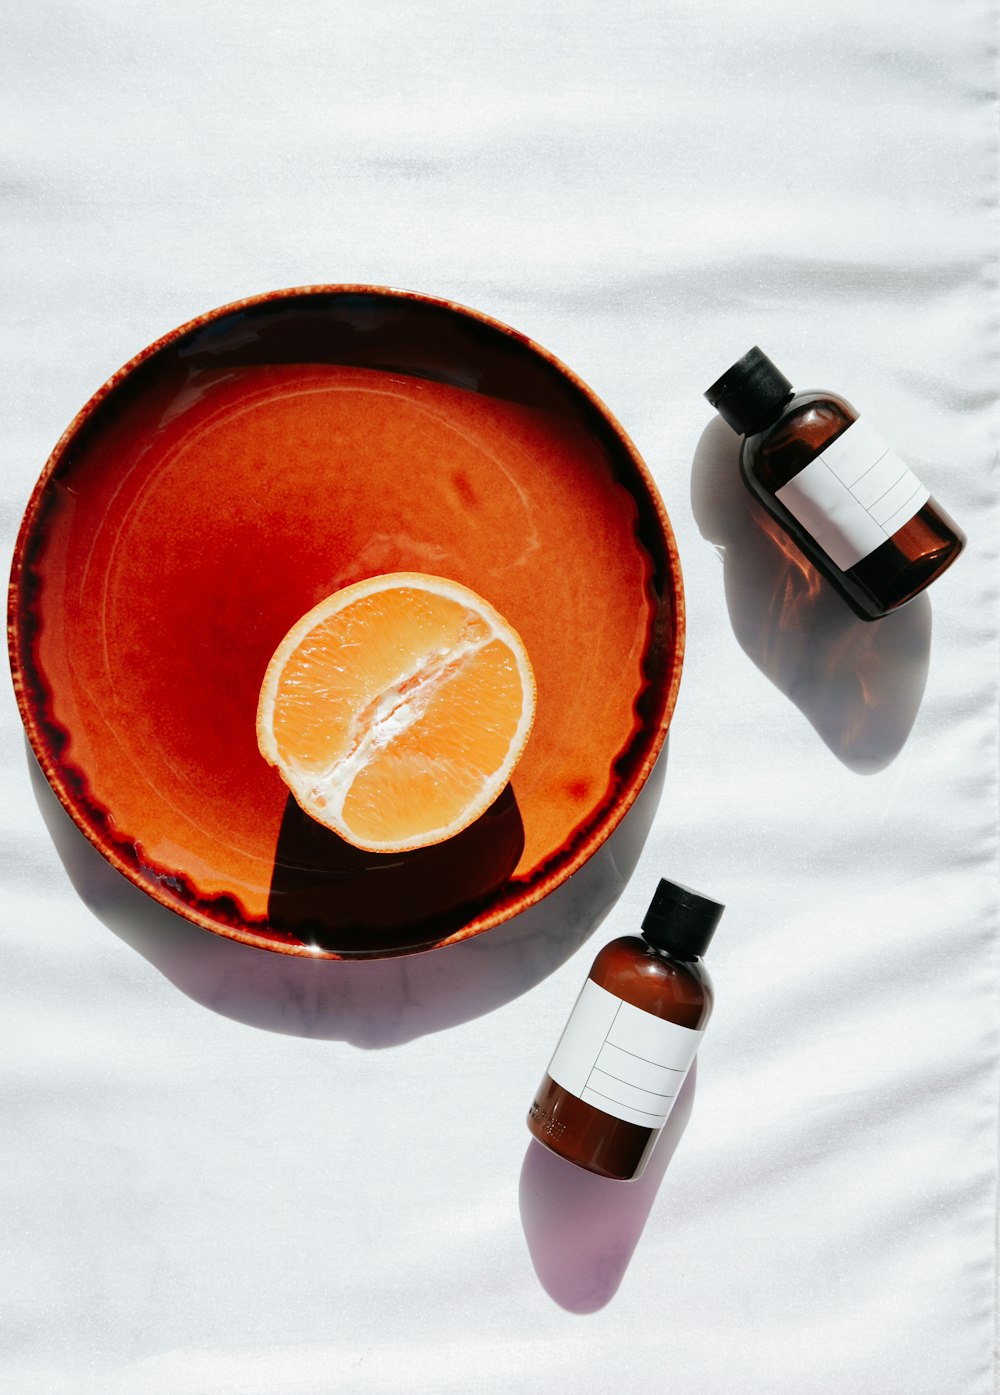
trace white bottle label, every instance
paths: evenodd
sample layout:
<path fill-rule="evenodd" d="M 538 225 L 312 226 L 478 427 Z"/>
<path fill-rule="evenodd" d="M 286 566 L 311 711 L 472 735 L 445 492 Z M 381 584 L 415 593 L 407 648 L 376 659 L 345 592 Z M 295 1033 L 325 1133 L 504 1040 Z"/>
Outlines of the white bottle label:
<path fill-rule="evenodd" d="M 929 498 L 929 491 L 876 431 L 863 420 L 857 420 L 790 481 L 775 492 L 776 496 L 841 570 L 848 570 L 887 540 L 922 508 Z"/>
<path fill-rule="evenodd" d="M 598 1109 L 621 1120 L 658 1130 L 665 1122 L 696 1053 L 702 1033 L 665 1020 L 621 1000 L 588 978 L 567 1024 L 547 1071 L 552 1080 L 570 1093 Z"/>

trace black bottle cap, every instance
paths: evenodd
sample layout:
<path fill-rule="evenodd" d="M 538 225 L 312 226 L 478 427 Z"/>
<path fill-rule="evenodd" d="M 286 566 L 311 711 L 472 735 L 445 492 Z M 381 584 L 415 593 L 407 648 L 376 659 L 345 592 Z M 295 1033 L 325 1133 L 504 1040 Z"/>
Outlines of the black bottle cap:
<path fill-rule="evenodd" d="M 642 923 L 643 936 L 654 947 L 661 948 L 681 959 L 701 958 L 708 946 L 725 907 L 682 885 L 661 879 Z"/>
<path fill-rule="evenodd" d="M 760 430 L 794 391 L 793 386 L 756 345 L 751 349 L 705 392 L 705 397 L 731 427 L 741 434 L 750 435 Z"/>

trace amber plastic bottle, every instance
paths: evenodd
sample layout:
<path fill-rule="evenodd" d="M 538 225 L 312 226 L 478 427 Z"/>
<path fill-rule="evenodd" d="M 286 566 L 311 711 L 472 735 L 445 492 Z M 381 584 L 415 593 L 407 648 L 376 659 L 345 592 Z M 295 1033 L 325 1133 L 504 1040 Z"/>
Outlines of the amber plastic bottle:
<path fill-rule="evenodd" d="M 893 450 L 843 398 L 824 391 L 797 392 L 763 352 L 755 346 L 704 393 L 728 424 L 744 435 L 739 464 L 744 484 L 862 619 L 879 619 L 914 598 L 956 559 L 965 545 L 965 535 Z"/>
<path fill-rule="evenodd" d="M 596 958 L 528 1114 L 528 1129 L 541 1144 L 573 1163 L 610 1179 L 629 1180 L 641 1175 L 693 1060 L 713 1004 L 711 981 L 700 960 L 711 938 L 724 907 L 679 884 L 661 880 L 642 924 L 642 936 L 625 936 L 606 945 Z"/>

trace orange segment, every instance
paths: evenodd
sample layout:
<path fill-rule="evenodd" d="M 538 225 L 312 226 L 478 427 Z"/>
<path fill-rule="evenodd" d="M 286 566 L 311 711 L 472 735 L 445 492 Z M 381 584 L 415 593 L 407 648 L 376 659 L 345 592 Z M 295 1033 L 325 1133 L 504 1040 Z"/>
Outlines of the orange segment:
<path fill-rule="evenodd" d="M 257 732 L 261 753 L 279 772 L 303 810 L 359 848 L 375 851 L 398 851 L 439 842 L 460 831 L 486 810 L 506 784 L 526 744 L 534 714 L 535 682 L 521 639 L 490 604 L 457 582 L 416 573 L 396 573 L 370 579 L 333 594 L 296 623 L 279 646 L 265 673 L 258 709 Z"/>

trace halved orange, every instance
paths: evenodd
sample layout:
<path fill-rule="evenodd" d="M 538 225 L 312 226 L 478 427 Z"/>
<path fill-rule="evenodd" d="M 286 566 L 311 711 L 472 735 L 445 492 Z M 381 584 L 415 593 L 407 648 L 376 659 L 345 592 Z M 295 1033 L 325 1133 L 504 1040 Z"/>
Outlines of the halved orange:
<path fill-rule="evenodd" d="M 293 626 L 275 651 L 263 679 L 257 714 L 257 741 L 263 757 L 276 767 L 302 810 L 358 848 L 381 852 L 401 851 L 441 842 L 462 830 L 487 810 L 506 785 L 528 739 L 535 711 L 535 681 L 524 645 L 510 624 L 484 599 L 453 580 L 418 573 L 403 572 L 377 576 L 342 589 L 315 606 Z"/>

